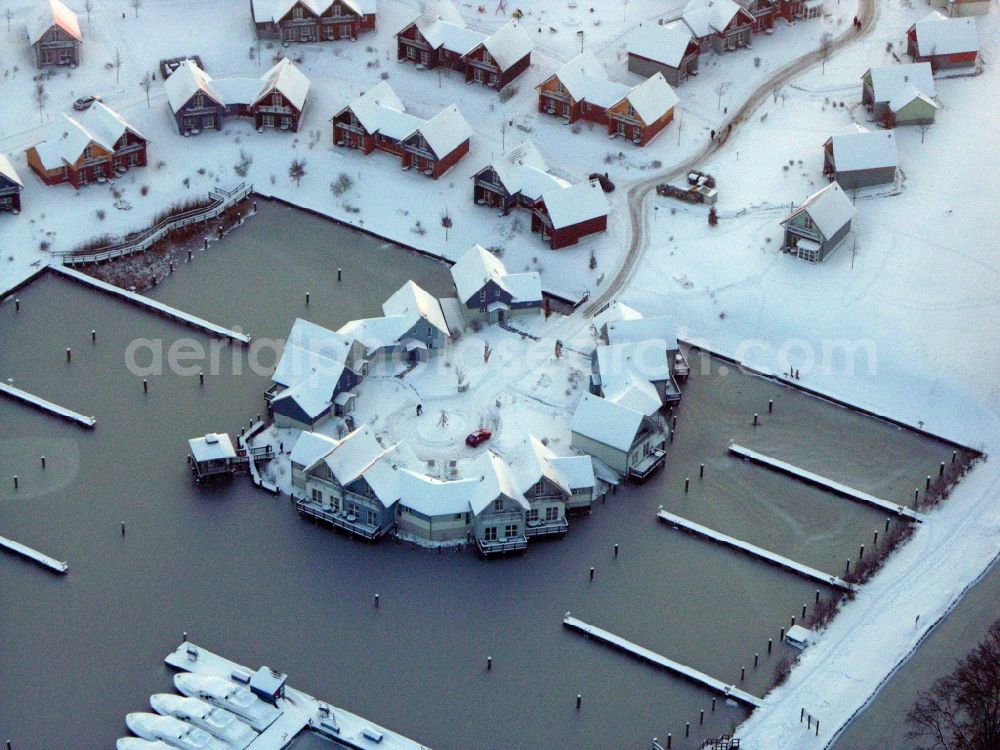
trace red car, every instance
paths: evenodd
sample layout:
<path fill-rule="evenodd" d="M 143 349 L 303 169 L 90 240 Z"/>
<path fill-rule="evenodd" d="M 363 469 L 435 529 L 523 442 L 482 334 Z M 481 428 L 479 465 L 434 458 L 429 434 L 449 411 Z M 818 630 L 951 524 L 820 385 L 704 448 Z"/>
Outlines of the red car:
<path fill-rule="evenodd" d="M 475 447 L 490 439 L 492 434 L 489 430 L 481 428 L 467 436 L 465 442 L 467 446 Z"/>

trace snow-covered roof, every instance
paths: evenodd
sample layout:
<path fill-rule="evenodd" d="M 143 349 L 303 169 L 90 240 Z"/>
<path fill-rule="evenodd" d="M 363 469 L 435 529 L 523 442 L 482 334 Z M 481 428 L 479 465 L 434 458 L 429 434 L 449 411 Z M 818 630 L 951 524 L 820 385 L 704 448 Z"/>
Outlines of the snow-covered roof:
<path fill-rule="evenodd" d="M 540 278 L 537 272 L 509 274 L 501 260 L 480 245 L 476 244 L 451 267 L 452 278 L 461 301 L 466 302 L 479 292 L 488 282 L 492 281 L 512 296 L 512 302 L 526 302 L 541 301 L 542 295 Z"/>
<path fill-rule="evenodd" d="M 352 343 L 351 339 L 329 329 L 305 319 L 297 318 L 294 323 L 288 337 L 287 342 L 317 353 L 340 362 L 346 362 L 350 353 Z"/>
<path fill-rule="evenodd" d="M 263 84 L 255 98 L 250 101 L 255 104 L 269 94 L 276 91 L 280 93 L 297 109 L 301 111 L 305 103 L 310 86 L 310 80 L 286 57 L 281 60 L 262 76 Z"/>
<path fill-rule="evenodd" d="M 580 400 L 571 420 L 570 425 L 572 432 L 621 451 L 629 450 L 642 425 L 645 415 L 638 411 L 591 394 L 585 394 Z"/>
<path fill-rule="evenodd" d="M 926 62 L 874 67 L 870 69 L 872 89 L 875 102 L 888 102 L 896 97 L 899 92 L 904 89 L 913 88 L 930 98 L 934 98 L 936 94 L 935 83 L 933 77 L 931 65 Z"/>
<path fill-rule="evenodd" d="M 893 130 L 869 131 L 861 128 L 858 132 L 832 136 L 829 140 L 831 144 L 834 161 L 837 172 L 848 172 L 857 170 L 876 169 L 898 166 L 898 152 Z"/>
<path fill-rule="evenodd" d="M 467 53 L 484 41 L 485 35 L 468 29 L 457 8 L 448 0 L 442 0 L 428 9 L 413 21 L 423 37 L 435 49 L 442 47 L 462 55 Z"/>
<path fill-rule="evenodd" d="M 710 7 L 706 5 L 693 8 L 684 12 L 681 18 L 681 20 L 690 31 L 693 36 L 700 39 L 711 35 L 715 33 L 715 29 L 712 24 L 712 11 Z"/>
<path fill-rule="evenodd" d="M 531 200 L 536 200 L 548 189 L 558 187 L 568 187 L 570 183 L 550 173 L 546 162 L 531 141 L 524 141 L 484 168 L 490 168 L 496 173 L 507 192 L 512 195 L 519 193 Z"/>
<path fill-rule="evenodd" d="M 892 98 L 888 102 L 889 109 L 894 113 L 897 113 L 904 108 L 916 100 L 922 101 L 935 109 L 939 109 L 940 105 L 915 86 L 910 85 L 902 87 L 896 91 Z"/>
<path fill-rule="evenodd" d="M 518 490 L 510 469 L 504 461 L 493 451 L 488 450 L 476 459 L 468 470 L 473 480 L 469 501 L 471 512 L 475 515 L 479 514 L 501 496 L 505 496 L 513 500 L 525 510 L 531 508 L 522 492 Z"/>
<path fill-rule="evenodd" d="M 274 22 L 282 18 L 289 13 L 294 6 L 300 2 L 318 17 L 327 11 L 336 0 L 251 0 L 253 17 L 257 20 Z M 352 10 L 359 15 L 366 15 L 375 13 L 375 0 L 338 0 L 342 5 Z"/>
<path fill-rule="evenodd" d="M 815 193 L 783 220 L 782 225 L 803 212 L 807 213 L 825 239 L 829 239 L 846 224 L 852 219 L 856 211 L 854 205 L 837 182 L 833 182 Z"/>
<path fill-rule="evenodd" d="M 429 120 L 418 125 L 416 129 L 423 137 L 429 147 L 438 158 L 443 158 L 472 136 L 472 128 L 461 114 L 456 105 L 451 104 Z"/>
<path fill-rule="evenodd" d="M 921 56 L 946 55 L 979 51 L 979 41 L 974 17 L 946 17 L 938 11 L 934 11 L 923 19 L 915 23 L 911 30 L 915 30 L 918 51 Z"/>
<path fill-rule="evenodd" d="M 478 479 L 467 478 L 448 481 L 443 481 L 412 470 L 404 469 L 400 471 L 400 502 L 407 507 L 426 516 L 435 516 L 452 515 L 469 512 L 470 508 L 469 501 L 474 485 L 478 483 Z"/>
<path fill-rule="evenodd" d="M 19 177 L 12 164 L 6 155 L 0 152 L 0 175 L 8 179 L 18 185 L 23 187 L 23 183 Z"/>
<path fill-rule="evenodd" d="M 534 50 L 534 44 L 531 39 L 520 27 L 515 20 L 511 20 L 483 41 L 483 44 L 501 70 L 505 71 Z"/>
<path fill-rule="evenodd" d="M 39 13 L 29 30 L 30 43 L 35 45 L 53 26 L 57 26 L 69 35 L 78 41 L 82 41 L 82 35 L 77 15 L 59 0 L 49 0 L 45 7 Z"/>
<path fill-rule="evenodd" d="M 193 60 L 188 59 L 183 61 L 164 82 L 164 86 L 171 109 L 175 112 L 181 109 L 199 90 L 219 104 L 224 104 L 221 98 L 212 90 L 212 77 L 198 66 Z"/>
<path fill-rule="evenodd" d="M 678 102 L 678 96 L 661 73 L 657 72 L 653 75 L 631 89 L 625 98 L 645 125 L 649 125 L 655 122 L 672 110 Z"/>
<path fill-rule="evenodd" d="M 586 101 L 606 109 L 620 102 L 629 93 L 629 86 L 608 80 L 604 68 L 592 53 L 589 50 L 582 52 L 559 68 L 555 75 L 575 101 Z"/>
<path fill-rule="evenodd" d="M 589 455 L 579 455 L 575 456 L 556 456 L 550 459 L 550 464 L 572 490 L 591 489 L 595 486 L 594 467 L 592 459 Z"/>
<path fill-rule="evenodd" d="M 744 11 L 742 7 L 733 0 L 713 0 L 709 6 L 710 12 L 710 22 L 713 28 L 718 32 L 723 32 L 732 21 L 734 17 Z"/>
<path fill-rule="evenodd" d="M 620 405 L 626 406 L 647 416 L 651 416 L 657 413 L 663 404 L 655 387 L 649 382 L 644 380 L 633 373 L 629 373 L 625 378 L 618 379 L 614 388 L 604 390 L 604 397 L 608 400 Z"/>
<path fill-rule="evenodd" d="M 604 397 L 614 402 L 628 406 L 646 415 L 654 414 L 663 404 L 653 383 L 667 381 L 670 377 L 670 364 L 667 355 L 667 345 L 664 339 L 653 339 L 597 347 L 596 355 L 601 391 Z"/>
<path fill-rule="evenodd" d="M 379 443 L 368 425 L 363 425 L 338 441 L 334 449 L 320 459 L 330 470 L 332 474 L 342 486 L 346 486 L 354 481 L 363 474 L 366 469 L 382 456 L 385 450 Z"/>
<path fill-rule="evenodd" d="M 410 322 L 409 328 L 423 320 L 434 326 L 446 335 L 450 335 L 439 301 L 411 280 L 406 283 L 383 303 L 382 308 L 386 317 L 401 316 L 406 317 Z"/>
<path fill-rule="evenodd" d="M 202 437 L 194 438 L 188 441 L 191 456 L 198 462 L 235 458 L 236 452 L 230 437 L 227 433 L 210 433 Z"/>
<path fill-rule="evenodd" d="M 517 469 L 519 485 L 524 493 L 542 477 L 547 478 L 569 495 L 575 490 L 594 487 L 594 476 L 592 462 L 590 456 L 568 456 L 560 457 L 533 435 L 529 435 L 527 455 L 523 461 L 515 462 L 511 467 Z"/>
<path fill-rule="evenodd" d="M 350 109 L 368 133 L 380 133 L 395 140 L 401 140 L 414 132 L 425 121 L 406 112 L 405 106 L 386 81 L 381 81 L 357 97 L 345 109 Z"/>
<path fill-rule="evenodd" d="M 606 216 L 609 212 L 607 199 L 597 180 L 592 180 L 561 188 L 552 189 L 545 192 L 542 197 L 547 212 L 555 229 L 567 227 L 601 216 Z"/>
<path fill-rule="evenodd" d="M 643 318 L 641 313 L 629 306 L 619 301 L 615 300 L 605 309 L 597 314 L 592 321 L 595 328 L 599 331 L 614 322 L 625 320 L 638 320 Z"/>
<path fill-rule="evenodd" d="M 607 322 L 607 338 L 609 344 L 621 344 L 631 342 L 639 342 L 654 339 L 664 340 L 667 350 L 673 350 L 678 348 L 677 339 L 677 326 L 673 319 L 666 316 L 660 316 L 649 318 L 625 316 L 618 319 Z M 625 308 L 631 313 L 639 314 L 629 308 Z"/>
<path fill-rule="evenodd" d="M 145 140 L 144 136 L 132 127 L 120 116 L 101 102 L 94 102 L 88 110 L 78 115 L 72 116 L 63 114 L 61 119 L 49 127 L 47 139 L 34 147 L 44 168 L 49 170 L 76 163 L 87 146 L 93 142 L 111 152 L 118 140 L 128 131 Z"/>
<path fill-rule="evenodd" d="M 284 390 L 272 400 L 272 404 L 276 409 L 283 403 L 289 402 L 295 404 L 310 419 L 314 420 L 321 416 L 329 411 L 338 377 L 333 379 L 324 373 L 313 371 L 310 375 Z M 344 365 L 340 365 L 341 371 Z"/>
<path fill-rule="evenodd" d="M 663 26 L 656 24 L 641 24 L 633 31 L 628 40 L 627 47 L 628 53 L 652 60 L 671 67 L 678 67 L 683 59 L 687 49 L 693 39 L 689 27 L 676 23 Z"/>
<path fill-rule="evenodd" d="M 395 315 L 353 320 L 340 328 L 338 332 L 361 342 L 369 353 L 388 347 L 394 347 L 399 343 L 400 339 L 412 326 L 412 317 L 403 315 Z"/>
<path fill-rule="evenodd" d="M 308 431 L 301 432 L 292 449 L 290 456 L 291 463 L 307 467 L 312 466 L 331 452 L 337 445 L 337 440 L 321 433 Z"/>

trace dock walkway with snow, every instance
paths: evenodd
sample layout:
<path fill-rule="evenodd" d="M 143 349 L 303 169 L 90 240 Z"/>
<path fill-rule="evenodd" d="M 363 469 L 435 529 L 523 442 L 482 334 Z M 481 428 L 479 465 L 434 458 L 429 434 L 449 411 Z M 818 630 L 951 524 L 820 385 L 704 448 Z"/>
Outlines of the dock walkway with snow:
<path fill-rule="evenodd" d="M 0 383 L 0 393 L 38 408 L 60 417 L 70 420 L 89 428 L 93 428 L 96 424 L 96 418 L 83 415 L 6 383 Z"/>
<path fill-rule="evenodd" d="M 661 509 L 658 513 L 658 518 L 662 521 L 692 534 L 738 550 L 806 578 L 848 591 L 854 589 L 853 585 L 839 578 L 810 567 L 768 550 L 722 533 Z"/>
<path fill-rule="evenodd" d="M 178 321 L 216 336 L 230 339 L 248 345 L 252 339 L 249 335 L 220 326 L 140 294 L 106 283 L 74 269 L 58 264 L 51 264 L 48 269 L 62 276 L 118 298 L 145 308 L 155 313 Z"/>
<path fill-rule="evenodd" d="M 333 740 L 336 744 L 356 750 L 429 750 L 425 746 L 342 709 L 332 706 L 300 691 L 286 686 L 284 697 L 277 699 L 276 706 L 281 714 L 247 746 L 246 750 L 281 750 L 289 746 L 297 735 L 305 731 L 312 731 Z M 252 675 L 255 671 L 186 641 L 164 658 L 166 664 L 182 672 L 218 677 L 233 682 L 233 674 Z"/>
<path fill-rule="evenodd" d="M 57 560 L 53 558 L 16 541 L 0 536 L 0 547 L 40 564 L 59 574 L 65 574 L 69 569 L 68 563 Z"/>
<path fill-rule="evenodd" d="M 736 444 L 731 444 L 728 449 L 732 454 L 819 487 L 852 500 L 863 503 L 918 522 L 922 520 L 921 514 L 905 506 L 887 501 L 783 461 L 765 455 Z"/>
<path fill-rule="evenodd" d="M 762 703 L 761 699 L 732 685 L 712 677 L 695 669 L 679 663 L 600 628 L 589 624 L 567 614 L 562 621 L 564 625 L 641 659 L 672 672 L 691 681 L 718 692 L 727 697 L 755 708 L 759 707 Z"/>

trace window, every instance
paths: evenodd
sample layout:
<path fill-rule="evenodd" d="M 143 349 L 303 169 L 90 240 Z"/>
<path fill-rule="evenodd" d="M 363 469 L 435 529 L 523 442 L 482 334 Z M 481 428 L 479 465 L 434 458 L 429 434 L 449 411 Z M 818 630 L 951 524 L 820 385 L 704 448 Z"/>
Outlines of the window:
<path fill-rule="evenodd" d="M 565 90 L 564 86 L 561 81 L 557 81 L 556 86 L 556 92 L 560 94 L 564 94 Z"/>
<path fill-rule="evenodd" d="M 814 229 L 814 223 L 808 213 L 803 215 L 803 226 L 807 229 L 811 230 Z"/>
<path fill-rule="evenodd" d="M 497 527 L 493 526 L 485 527 L 483 535 L 484 540 L 488 542 L 497 540 Z"/>
<path fill-rule="evenodd" d="M 316 488 L 312 488 L 311 493 L 312 501 L 318 503 L 322 503 L 322 491 Z"/>
<path fill-rule="evenodd" d="M 352 29 L 350 25 L 340 25 L 340 37 L 350 37 L 352 34 Z"/>
<path fill-rule="evenodd" d="M 264 114 L 262 117 L 262 125 L 265 127 L 269 127 L 273 128 L 275 123 L 274 120 L 274 116 L 269 114 Z"/>
<path fill-rule="evenodd" d="M 509 539 L 517 536 L 519 532 L 518 524 L 507 524 L 505 527 L 505 538 Z"/>
<path fill-rule="evenodd" d="M 527 521 L 530 523 L 538 520 L 539 514 L 538 510 L 533 508 L 528 511 L 526 517 Z"/>
<path fill-rule="evenodd" d="M 542 494 L 544 491 L 544 481 L 540 478 L 539 481 L 535 484 L 534 489 L 535 494 Z"/>
<path fill-rule="evenodd" d="M 545 521 L 548 522 L 558 520 L 559 516 L 559 510 L 557 506 L 551 506 L 546 508 L 545 517 Z"/>
<path fill-rule="evenodd" d="M 94 158 L 93 145 L 87 145 L 84 150 L 84 159 L 87 160 Z"/>
<path fill-rule="evenodd" d="M 485 289 L 481 289 L 479 293 L 479 299 L 481 303 L 485 301 L 486 297 L 486 293 Z"/>
<path fill-rule="evenodd" d="M 282 106 L 283 102 L 283 99 L 281 94 L 277 92 L 273 93 L 271 98 L 273 106 Z"/>
<path fill-rule="evenodd" d="M 197 93 L 193 99 L 193 108 L 202 108 L 205 106 L 204 99 L 204 95 L 201 93 Z"/>
<path fill-rule="evenodd" d="M 504 506 L 503 499 L 499 498 L 494 501 L 493 506 L 493 511 L 502 511 Z"/>
<path fill-rule="evenodd" d="M 342 9 L 340 3 L 334 3 L 332 13 L 334 16 L 338 16 L 342 15 Z"/>
<path fill-rule="evenodd" d="M 367 514 L 367 521 L 369 525 L 376 526 L 378 525 L 378 514 L 373 510 L 368 510 L 366 516 Z"/>
<path fill-rule="evenodd" d="M 293 8 L 292 14 L 293 20 L 303 20 L 303 10 L 299 5 Z"/>

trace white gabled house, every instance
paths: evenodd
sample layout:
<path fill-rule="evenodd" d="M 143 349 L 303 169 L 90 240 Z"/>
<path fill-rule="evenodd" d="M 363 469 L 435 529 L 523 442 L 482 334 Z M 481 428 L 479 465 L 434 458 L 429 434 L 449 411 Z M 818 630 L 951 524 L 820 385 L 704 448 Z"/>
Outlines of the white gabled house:
<path fill-rule="evenodd" d="M 616 403 L 592 394 L 585 394 L 578 404 L 570 423 L 573 448 L 589 455 L 601 462 L 619 475 L 642 481 L 663 464 L 666 452 L 667 432 L 656 420 L 630 407 Z"/>
<path fill-rule="evenodd" d="M 318 432 L 304 431 L 296 440 L 290 453 L 291 480 L 293 490 L 299 490 L 304 494 L 306 486 L 306 469 L 313 466 L 321 459 L 330 453 L 337 445 L 337 439 Z"/>
<path fill-rule="evenodd" d="M 648 416 L 653 416 L 665 405 L 672 405 L 680 402 L 680 390 L 672 375 L 666 340 L 653 338 L 637 341 L 598 346 L 592 355 L 591 392 L 614 402 L 626 405 Z"/>
<path fill-rule="evenodd" d="M 489 555 L 524 550 L 527 546 L 526 517 L 530 507 L 524 495 L 518 490 L 509 467 L 490 449 L 474 461 L 468 472 L 473 481 L 469 501 L 471 516 L 471 529 L 480 554 Z"/>
<path fill-rule="evenodd" d="M 477 243 L 452 266 L 451 273 L 463 314 L 467 320 L 484 320 L 488 322 L 502 322 L 513 316 L 537 314 L 542 306 L 542 289 L 538 272 L 509 273 L 501 260 Z"/>
<path fill-rule="evenodd" d="M 382 305 L 384 316 L 350 321 L 339 329 L 338 333 L 351 340 L 361 342 L 369 359 L 378 356 L 388 356 L 401 353 L 411 362 L 427 360 L 430 351 L 443 348 L 450 337 L 450 331 L 439 301 L 412 281 L 408 281 Z"/>
<path fill-rule="evenodd" d="M 814 263 L 823 261 L 840 243 L 850 231 L 852 219 L 856 211 L 854 205 L 836 181 L 812 195 L 781 222 L 784 229 L 783 251 L 794 255 L 801 259 Z"/>
<path fill-rule="evenodd" d="M 404 537 L 434 544 L 464 543 L 470 538 L 471 514 L 469 499 L 476 480 L 469 478 L 449 480 L 443 480 L 412 470 L 403 470 L 400 475 L 401 487 L 401 496 L 397 512 L 397 530 Z"/>
<path fill-rule="evenodd" d="M 589 513 L 594 499 L 595 481 L 592 458 L 588 455 L 558 456 L 533 435 L 528 435 L 528 450 L 523 460 L 515 463 L 521 492 L 530 505 L 526 518 L 526 533 L 527 537 L 564 534 L 568 529 L 567 513 L 575 511 Z"/>
<path fill-rule="evenodd" d="M 603 326 L 603 337 L 610 345 L 629 343 L 636 343 L 655 339 L 664 341 L 672 376 L 682 384 L 690 374 L 690 368 L 686 358 L 678 343 L 676 323 L 671 318 L 664 316 L 646 318 L 633 309 L 620 305 L 624 310 L 623 317 L 605 322 Z"/>

